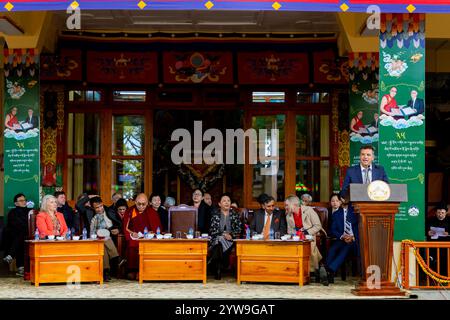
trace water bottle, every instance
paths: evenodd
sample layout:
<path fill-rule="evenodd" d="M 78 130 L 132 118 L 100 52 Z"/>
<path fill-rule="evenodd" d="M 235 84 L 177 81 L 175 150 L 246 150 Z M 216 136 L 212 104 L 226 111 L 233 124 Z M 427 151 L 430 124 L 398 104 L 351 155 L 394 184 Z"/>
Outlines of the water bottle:
<path fill-rule="evenodd" d="M 246 232 L 246 239 L 249 240 L 251 239 L 250 229 L 251 228 L 247 227 Z"/>
<path fill-rule="evenodd" d="M 34 238 L 34 240 L 39 240 L 40 238 L 38 228 L 36 228 Z"/>
<path fill-rule="evenodd" d="M 160 229 L 160 227 L 158 227 L 156 231 L 156 234 L 159 235 L 161 234 Z"/>
<path fill-rule="evenodd" d="M 148 237 L 148 229 L 146 226 L 144 229 L 144 239 L 147 239 Z"/>
<path fill-rule="evenodd" d="M 71 240 L 71 231 L 69 228 L 66 234 L 66 238 L 67 240 Z"/>
<path fill-rule="evenodd" d="M 82 234 L 82 238 L 83 240 L 87 240 L 87 229 L 85 228 L 83 228 Z"/>
<path fill-rule="evenodd" d="M 189 228 L 188 233 L 189 235 L 193 235 L 194 233 L 193 228 Z"/>
<path fill-rule="evenodd" d="M 269 239 L 272 240 L 274 239 L 274 231 L 271 227 L 269 235 Z"/>

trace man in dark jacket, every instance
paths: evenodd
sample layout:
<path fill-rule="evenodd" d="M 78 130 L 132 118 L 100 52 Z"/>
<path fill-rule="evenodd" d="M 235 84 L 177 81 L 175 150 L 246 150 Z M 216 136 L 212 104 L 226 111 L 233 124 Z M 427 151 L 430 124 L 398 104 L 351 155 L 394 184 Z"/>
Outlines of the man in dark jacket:
<path fill-rule="evenodd" d="M 24 270 L 24 264 L 25 248 L 24 243 L 28 234 L 28 214 L 31 209 L 26 207 L 27 200 L 24 194 L 20 193 L 14 196 L 14 203 L 16 207 L 9 212 L 7 218 L 7 224 L 5 230 L 5 256 L 3 260 L 10 265 L 15 258 L 16 260 L 16 264 L 18 271 L 16 275 L 23 276 Z"/>
<path fill-rule="evenodd" d="M 284 214 L 279 210 L 275 209 L 275 199 L 270 196 L 259 198 L 263 201 L 262 208 L 255 212 L 253 219 L 250 225 L 250 230 L 263 235 L 266 240 L 269 236 L 271 228 L 275 232 L 279 232 L 281 236 L 287 233 L 287 227 L 286 218 Z"/>
<path fill-rule="evenodd" d="M 57 211 L 63 214 L 64 216 L 65 221 L 70 231 L 73 228 L 76 234 L 79 234 L 80 222 L 79 215 L 67 204 L 66 199 L 66 195 L 64 191 L 58 191 L 54 193 L 54 195 L 57 200 Z"/>

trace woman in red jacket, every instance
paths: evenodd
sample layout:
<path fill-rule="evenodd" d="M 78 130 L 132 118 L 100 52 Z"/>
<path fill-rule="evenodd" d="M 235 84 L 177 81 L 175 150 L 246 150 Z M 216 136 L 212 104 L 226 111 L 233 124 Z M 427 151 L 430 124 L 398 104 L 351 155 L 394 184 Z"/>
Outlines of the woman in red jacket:
<path fill-rule="evenodd" d="M 41 212 L 37 215 L 36 220 L 36 224 L 39 232 L 40 238 L 44 238 L 50 235 L 59 236 L 64 236 L 68 230 L 63 214 L 57 212 L 57 202 L 56 198 L 52 195 L 45 195 L 42 201 L 41 208 Z"/>

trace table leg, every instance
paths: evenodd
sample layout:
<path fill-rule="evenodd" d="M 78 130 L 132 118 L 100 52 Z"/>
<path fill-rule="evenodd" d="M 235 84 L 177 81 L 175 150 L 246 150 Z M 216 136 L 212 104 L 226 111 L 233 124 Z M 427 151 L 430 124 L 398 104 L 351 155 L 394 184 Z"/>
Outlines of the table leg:
<path fill-rule="evenodd" d="M 298 263 L 299 261 L 299 286 L 303 286 L 304 283 L 303 278 L 304 271 L 303 268 L 303 260 L 300 256 Z"/>

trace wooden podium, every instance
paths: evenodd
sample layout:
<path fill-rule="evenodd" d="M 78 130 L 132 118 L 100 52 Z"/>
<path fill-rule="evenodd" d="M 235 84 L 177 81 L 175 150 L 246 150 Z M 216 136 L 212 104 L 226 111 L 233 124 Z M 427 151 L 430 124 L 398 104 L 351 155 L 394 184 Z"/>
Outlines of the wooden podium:
<path fill-rule="evenodd" d="M 399 203 L 407 201 L 407 186 L 404 184 L 390 184 L 390 196 L 385 200 L 373 200 L 374 197 L 369 197 L 368 184 L 350 184 L 350 200 L 355 210 L 355 213 L 359 214 L 359 239 L 361 259 L 362 277 L 352 293 L 359 296 L 403 296 L 407 293 L 398 288 L 391 280 L 392 268 L 394 227 L 395 215 L 398 211 Z M 378 266 L 380 269 L 380 279 L 379 286 L 376 285 L 373 274 L 373 270 L 368 269 L 369 266 Z"/>

